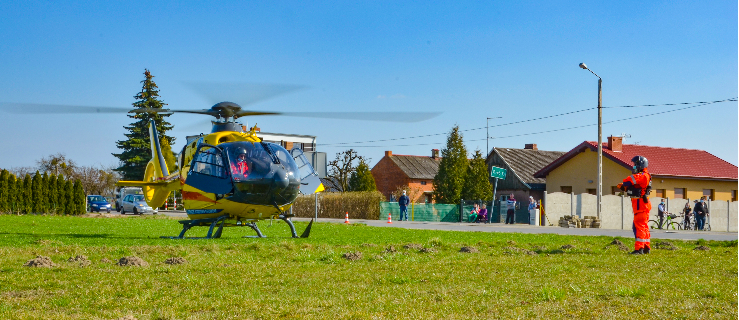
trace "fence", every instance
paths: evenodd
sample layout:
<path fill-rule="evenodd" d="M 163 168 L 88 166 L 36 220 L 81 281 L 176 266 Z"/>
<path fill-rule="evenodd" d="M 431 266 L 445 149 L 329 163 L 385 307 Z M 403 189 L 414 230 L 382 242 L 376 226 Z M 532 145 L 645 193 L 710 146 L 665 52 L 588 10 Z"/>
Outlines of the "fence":
<path fill-rule="evenodd" d="M 596 203 L 597 196 L 589 194 L 581 194 L 577 195 L 558 192 L 545 194 L 546 225 L 554 224 L 564 215 L 574 215 L 579 217 L 597 215 Z M 603 195 L 602 199 L 601 212 L 601 228 L 608 229 L 620 229 L 631 230 L 633 222 L 633 212 L 630 198 L 613 195 Z M 738 227 L 737 202 L 721 201 L 708 201 L 709 211 L 707 221 L 711 226 L 711 231 L 737 232 Z M 680 214 L 686 203 L 690 203 L 692 208 L 694 203 L 689 199 L 673 199 L 665 198 L 668 212 Z M 663 198 L 654 197 L 650 199 L 652 206 L 649 218 L 656 218 L 659 204 Z M 677 221 L 683 221 L 679 217 Z"/>
<path fill-rule="evenodd" d="M 408 215 L 410 221 L 436 222 L 468 222 L 470 212 L 475 204 L 481 205 L 484 203 L 488 210 L 488 219 L 493 223 L 504 223 L 507 211 L 506 204 L 500 205 L 500 201 L 463 200 L 458 204 L 443 204 L 421 203 L 414 203 L 408 206 Z M 398 202 L 380 202 L 380 220 L 387 220 L 389 212 L 395 221 L 400 219 L 400 212 Z M 515 209 L 515 222 L 520 223 L 529 224 L 529 219 L 528 204 L 522 203 Z M 461 216 L 460 213 L 460 205 L 461 207 Z"/>

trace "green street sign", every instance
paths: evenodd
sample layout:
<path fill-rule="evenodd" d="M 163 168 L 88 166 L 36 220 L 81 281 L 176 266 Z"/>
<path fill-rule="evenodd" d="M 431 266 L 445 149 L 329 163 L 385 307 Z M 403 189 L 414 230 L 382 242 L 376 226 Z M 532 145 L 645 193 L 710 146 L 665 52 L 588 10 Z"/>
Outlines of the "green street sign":
<path fill-rule="evenodd" d="M 491 169 L 491 172 L 490 176 L 494 178 L 501 179 L 505 179 L 507 171 L 506 169 L 493 166 Z"/>

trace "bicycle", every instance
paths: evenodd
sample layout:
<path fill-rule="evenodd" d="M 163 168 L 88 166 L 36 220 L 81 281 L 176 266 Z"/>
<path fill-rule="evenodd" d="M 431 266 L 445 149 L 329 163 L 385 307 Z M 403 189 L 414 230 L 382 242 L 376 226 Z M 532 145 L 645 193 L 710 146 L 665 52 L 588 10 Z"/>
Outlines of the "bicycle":
<path fill-rule="evenodd" d="M 696 215 L 692 215 L 693 218 L 686 224 L 684 222 L 683 226 L 683 230 L 692 230 L 699 231 L 701 230 L 697 230 L 697 226 L 695 216 Z M 710 224 L 706 221 L 704 224 L 704 231 L 711 231 L 711 229 Z"/>
<path fill-rule="evenodd" d="M 665 213 L 665 220 L 661 226 L 658 220 L 649 220 L 648 225 L 650 229 L 661 229 L 672 230 L 682 230 L 683 227 L 681 223 L 672 220 L 678 217 L 677 215 L 669 213 Z"/>

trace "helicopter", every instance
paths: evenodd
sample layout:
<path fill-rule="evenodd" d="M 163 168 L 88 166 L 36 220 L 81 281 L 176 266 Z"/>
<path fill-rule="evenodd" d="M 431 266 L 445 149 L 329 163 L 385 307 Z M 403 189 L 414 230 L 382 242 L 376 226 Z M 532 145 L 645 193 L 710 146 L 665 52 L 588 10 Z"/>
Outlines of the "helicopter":
<path fill-rule="evenodd" d="M 309 195 L 325 190 L 318 175 L 299 147 L 289 151 L 277 144 L 264 141 L 256 135 L 257 127 L 248 128 L 236 120 L 242 117 L 262 115 L 283 115 L 300 117 L 395 121 L 402 115 L 402 122 L 416 122 L 432 118 L 441 113 L 434 112 L 331 112 L 312 112 L 292 113 L 244 110 L 238 103 L 223 101 L 208 109 L 188 110 L 104 107 L 14 103 L 0 103 L 0 109 L 13 113 L 160 113 L 165 114 L 184 113 L 214 116 L 211 133 L 187 136 L 186 143 L 177 157 L 177 172 L 169 172 L 161 149 L 159 136 L 153 119 L 149 125 L 150 145 L 152 158 L 147 164 L 144 175 L 140 181 L 118 181 L 115 186 L 122 187 L 134 186 L 142 187 L 145 202 L 153 208 L 162 207 L 172 191 L 178 190 L 182 193 L 183 204 L 189 220 L 180 220 L 183 229 L 178 236 L 162 236 L 171 239 L 185 239 L 186 232 L 196 226 L 210 227 L 205 238 L 221 238 L 223 227 L 249 227 L 256 232 L 256 237 L 265 237 L 257 225 L 257 221 L 278 218 L 289 226 L 292 238 L 298 238 L 290 209 L 299 195 Z M 313 223 L 312 219 L 300 237 L 308 238 Z"/>
<path fill-rule="evenodd" d="M 181 112 L 204 114 L 216 117 L 211 133 L 187 137 L 187 141 L 177 159 L 178 172 L 169 173 L 159 144 L 160 140 L 153 119 L 149 127 L 152 158 L 147 165 L 142 181 L 118 181 L 117 186 L 142 186 L 146 203 L 152 207 L 162 207 L 171 191 L 180 190 L 189 220 L 179 221 L 184 226 L 179 236 L 170 238 L 182 239 L 189 229 L 195 226 L 211 226 L 206 237 L 220 238 L 224 226 L 249 226 L 256 232 L 258 237 L 265 237 L 254 221 L 277 218 L 288 224 L 294 239 L 298 237 L 288 210 L 300 193 L 307 195 L 323 191 L 324 187 L 314 169 L 310 164 L 300 148 L 293 148 L 290 152 L 278 144 L 262 141 L 256 134 L 256 125 L 249 130 L 235 119 L 254 112 L 242 111 L 238 104 L 230 102 L 221 102 L 206 110 L 189 110 Z M 300 237 L 308 237 L 313 220 Z M 169 109 L 159 109 L 154 112 L 171 113 Z"/>

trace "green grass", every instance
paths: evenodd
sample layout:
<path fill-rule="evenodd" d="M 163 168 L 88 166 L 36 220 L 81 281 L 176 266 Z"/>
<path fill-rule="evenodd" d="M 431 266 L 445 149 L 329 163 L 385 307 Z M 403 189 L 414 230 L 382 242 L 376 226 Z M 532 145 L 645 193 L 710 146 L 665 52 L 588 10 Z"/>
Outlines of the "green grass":
<path fill-rule="evenodd" d="M 310 239 L 292 239 L 284 222 L 259 222 L 266 239 L 242 238 L 254 234 L 249 228 L 226 228 L 220 240 L 160 240 L 159 235 L 179 235 L 180 225 L 174 220 L 161 217 L 95 218 L 45 216 L 0 216 L 0 319 L 115 319 L 130 315 L 138 319 L 335 319 L 403 318 L 420 319 L 572 318 L 643 319 L 737 318 L 737 242 L 698 241 L 712 250 L 708 251 L 693 250 L 698 242 L 671 241 L 679 250 L 653 250 L 649 256 L 631 256 L 613 247 L 605 248 L 614 238 L 598 237 L 415 230 L 370 227 L 359 224 L 315 224 Z M 106 259 L 113 261 L 134 254 L 151 264 L 147 267 L 123 267 L 100 261 Z M 29 268 L 22 265 L 38 255 L 48 256 L 58 265 L 54 268 Z M 83 268 L 66 260 L 77 255 L 86 255 L 93 263 Z M 403 248 L 410 242 L 438 250 L 431 254 Z M 164 259 L 183 256 L 189 263 L 181 265 L 166 265 Z M 347 252 L 361 252 L 362 258 L 352 262 L 341 257 Z M 479 253 L 459 253 L 461 246 L 475 246 Z M 191 230 L 188 236 L 203 236 L 207 230 L 201 227 Z M 620 238 L 631 249 L 634 239 Z M 510 247 L 535 251 L 534 256 Z M 295 223 L 300 234 L 307 224 Z M 397 252 L 384 252 L 391 245 Z M 560 249 L 567 243 L 575 248 Z"/>

